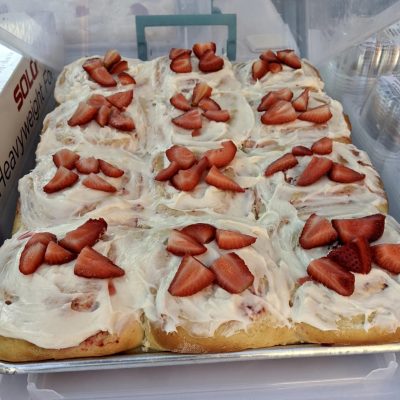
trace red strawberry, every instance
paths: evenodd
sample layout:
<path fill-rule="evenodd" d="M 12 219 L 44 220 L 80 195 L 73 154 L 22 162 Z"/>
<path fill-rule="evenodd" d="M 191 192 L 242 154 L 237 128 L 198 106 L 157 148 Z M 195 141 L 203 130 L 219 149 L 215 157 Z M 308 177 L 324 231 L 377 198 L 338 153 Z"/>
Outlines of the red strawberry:
<path fill-rule="evenodd" d="M 249 246 L 256 242 L 257 238 L 252 236 L 240 233 L 240 232 L 228 230 L 216 229 L 216 240 L 219 248 L 226 250 L 237 249 Z"/>
<path fill-rule="evenodd" d="M 311 249 L 317 247 L 324 246 L 334 242 L 337 238 L 337 233 L 330 222 L 325 218 L 321 217 L 316 214 L 312 214 L 307 220 L 300 235 L 299 242 L 302 248 L 307 249 Z"/>
<path fill-rule="evenodd" d="M 83 174 L 98 173 L 100 169 L 99 165 L 99 161 L 96 158 L 92 157 L 84 157 L 86 158 L 81 158 L 75 162 L 76 169 Z"/>
<path fill-rule="evenodd" d="M 197 83 L 193 90 L 193 93 L 191 101 L 191 105 L 194 106 L 198 106 L 199 102 L 204 98 L 208 98 L 211 96 L 212 92 L 212 88 L 204 82 L 199 82 L 201 83 Z"/>
<path fill-rule="evenodd" d="M 308 106 L 309 96 L 309 90 L 307 87 L 292 103 L 292 104 L 296 111 L 306 111 Z"/>
<path fill-rule="evenodd" d="M 267 177 L 272 175 L 280 171 L 285 171 L 291 168 L 292 168 L 298 164 L 298 162 L 295 156 L 291 153 L 286 153 L 286 154 L 276 160 L 269 165 L 266 169 L 264 175 Z"/>
<path fill-rule="evenodd" d="M 213 42 L 207 42 L 205 43 L 196 43 L 193 47 L 193 51 L 197 58 L 201 59 L 204 54 L 208 51 L 211 50 L 214 54 L 216 51 L 216 44 Z"/>
<path fill-rule="evenodd" d="M 223 190 L 243 193 L 246 190 L 241 187 L 234 181 L 219 171 L 219 169 L 214 166 L 212 166 L 205 178 L 205 180 L 208 184 L 216 187 Z"/>
<path fill-rule="evenodd" d="M 255 80 L 259 80 L 263 78 L 267 73 L 269 70 L 269 64 L 262 60 L 256 60 L 252 65 L 252 78 Z"/>
<path fill-rule="evenodd" d="M 262 53 L 259 57 L 262 60 L 269 63 L 272 62 L 279 62 L 278 58 L 277 58 L 275 53 L 270 49 Z"/>
<path fill-rule="evenodd" d="M 327 257 L 335 262 L 340 265 L 347 270 L 358 273 L 365 274 L 369 273 L 371 269 L 371 250 L 368 241 L 363 237 L 358 237 L 347 244 L 333 250 L 328 253 Z"/>
<path fill-rule="evenodd" d="M 62 166 L 66 168 L 71 170 L 74 169 L 76 160 L 79 160 L 80 156 L 76 153 L 68 149 L 62 149 L 55 153 L 52 157 L 53 161 L 57 168 Z"/>
<path fill-rule="evenodd" d="M 126 72 L 121 72 L 118 74 L 118 78 L 121 84 L 123 85 L 127 85 L 136 84 L 136 82 L 134 78 L 129 74 Z"/>
<path fill-rule="evenodd" d="M 179 57 L 183 55 L 190 56 L 192 52 L 193 51 L 189 49 L 177 48 L 171 48 L 169 55 L 169 59 L 172 60 Z"/>
<path fill-rule="evenodd" d="M 218 103 L 213 100 L 210 98 L 204 98 L 199 101 L 198 106 L 204 111 L 214 111 L 221 110 L 221 108 Z"/>
<path fill-rule="evenodd" d="M 315 123 L 324 123 L 331 119 L 332 118 L 332 114 L 330 110 L 328 105 L 323 105 L 315 108 L 309 109 L 298 116 L 298 119 Z"/>
<path fill-rule="evenodd" d="M 196 162 L 196 158 L 193 152 L 183 146 L 177 145 L 173 145 L 172 147 L 166 150 L 166 156 L 170 162 L 174 161 L 179 164 L 179 169 L 184 169 L 184 170 L 189 168 Z"/>
<path fill-rule="evenodd" d="M 57 169 L 57 171 L 53 177 L 43 188 L 44 191 L 49 194 L 54 193 L 69 187 L 75 184 L 79 177 L 77 174 L 62 166 Z"/>
<path fill-rule="evenodd" d="M 117 83 L 110 73 L 107 70 L 104 66 L 102 66 L 95 69 L 89 73 L 90 77 L 96 82 L 102 86 L 105 87 L 113 87 L 117 85 Z"/>
<path fill-rule="evenodd" d="M 276 73 L 281 72 L 283 68 L 281 64 L 277 63 L 270 63 L 269 66 L 269 71 L 272 73 Z"/>
<path fill-rule="evenodd" d="M 314 142 L 311 148 L 312 152 L 316 154 L 323 155 L 329 154 L 332 152 L 333 144 L 333 140 L 327 137 L 324 137 L 318 140 L 319 141 Z"/>
<path fill-rule="evenodd" d="M 278 59 L 285 64 L 295 69 L 297 69 L 301 68 L 301 61 L 297 55 L 295 54 L 293 50 L 281 50 L 283 51 L 278 51 L 276 54 Z"/>
<path fill-rule="evenodd" d="M 284 88 L 273 92 L 277 97 L 280 100 L 291 101 L 293 97 L 293 93 L 290 89 L 286 88 Z"/>
<path fill-rule="evenodd" d="M 265 111 L 269 108 L 275 103 L 279 100 L 275 93 L 276 92 L 269 92 L 267 95 L 263 96 L 259 105 L 257 109 L 259 112 Z"/>
<path fill-rule="evenodd" d="M 200 114 L 198 110 L 191 110 L 173 119 L 172 118 L 172 123 L 184 129 L 192 130 L 195 129 L 199 129 L 202 127 L 202 123 Z"/>
<path fill-rule="evenodd" d="M 74 126 L 87 124 L 89 122 L 94 119 L 97 112 L 97 108 L 94 107 L 89 105 L 84 102 L 80 102 L 76 110 L 69 120 L 67 122 L 69 126 Z"/>
<path fill-rule="evenodd" d="M 46 247 L 50 241 L 57 242 L 57 238 L 54 234 L 47 232 L 39 232 L 32 235 L 26 244 L 25 247 L 26 248 L 38 242 L 44 244 Z"/>
<path fill-rule="evenodd" d="M 129 68 L 127 61 L 123 60 L 120 61 L 111 67 L 110 72 L 110 74 L 118 74 L 122 72 L 127 71 Z"/>
<path fill-rule="evenodd" d="M 208 249 L 202 244 L 197 242 L 196 240 L 182 232 L 175 230 L 172 230 L 168 239 L 167 250 L 175 255 L 181 256 L 186 255 L 197 255 L 205 253 Z"/>
<path fill-rule="evenodd" d="M 308 186 L 314 183 L 329 172 L 332 167 L 333 163 L 332 161 L 324 157 L 319 157 L 313 156 L 311 160 L 297 180 L 297 186 Z"/>
<path fill-rule="evenodd" d="M 385 216 L 381 214 L 376 214 L 360 218 L 344 219 L 333 219 L 332 222 L 333 227 L 335 228 L 339 235 L 339 239 L 344 243 L 348 243 L 357 237 L 362 237 L 366 238 L 369 242 L 373 242 L 381 237 L 383 233 L 385 224 Z"/>
<path fill-rule="evenodd" d="M 373 260 L 378 266 L 394 274 L 400 274 L 400 244 L 381 244 L 377 245 L 371 247 Z"/>
<path fill-rule="evenodd" d="M 115 187 L 99 176 L 93 173 L 90 173 L 82 182 L 82 184 L 88 188 L 95 190 L 113 193 L 117 191 Z"/>
<path fill-rule="evenodd" d="M 109 70 L 111 66 L 112 66 L 117 63 L 121 60 L 121 56 L 118 51 L 114 49 L 109 49 L 105 54 L 103 61 L 104 66 Z"/>
<path fill-rule="evenodd" d="M 129 91 L 119 92 L 114 94 L 107 97 L 107 100 L 113 105 L 119 109 L 122 110 L 126 107 L 128 107 L 132 101 L 133 97 L 133 90 L 127 90 Z"/>
<path fill-rule="evenodd" d="M 101 159 L 99 159 L 99 165 L 100 169 L 103 173 L 104 174 L 109 177 L 118 178 L 124 175 L 124 171 L 121 169 Z"/>
<path fill-rule="evenodd" d="M 196 223 L 187 226 L 180 231 L 196 240 L 198 243 L 203 244 L 211 242 L 215 238 L 216 228 L 210 224 L 202 223 Z"/>
<path fill-rule="evenodd" d="M 196 137 L 201 135 L 201 129 L 196 129 L 192 131 L 191 135 L 192 137 Z"/>
<path fill-rule="evenodd" d="M 345 183 L 351 183 L 359 181 L 364 179 L 366 174 L 362 174 L 352 169 L 340 164 L 336 163 L 334 163 L 332 168 L 329 174 L 329 178 L 334 181 L 336 182 Z"/>
<path fill-rule="evenodd" d="M 86 103 L 89 105 L 98 109 L 102 107 L 102 106 L 106 106 L 110 107 L 111 105 L 103 95 L 99 94 L 93 94 L 87 101 Z"/>
<path fill-rule="evenodd" d="M 19 269 L 22 274 L 27 275 L 34 273 L 40 266 L 43 262 L 47 246 L 42 243 L 38 242 L 28 247 L 26 246 L 22 252 L 20 257 L 19 264 Z"/>
<path fill-rule="evenodd" d="M 199 62 L 199 70 L 205 73 L 214 72 L 218 71 L 222 69 L 224 65 L 224 60 L 220 57 L 215 55 L 213 51 L 209 50 L 201 57 L 201 58 Z"/>
<path fill-rule="evenodd" d="M 170 100 L 171 105 L 180 110 L 185 111 L 189 111 L 191 108 L 190 104 L 187 99 L 186 99 L 182 93 L 178 93 L 171 97 Z"/>
<path fill-rule="evenodd" d="M 92 246 L 99 241 L 107 229 L 107 225 L 106 221 L 102 218 L 98 219 L 90 219 L 80 226 L 74 230 L 67 233 L 66 235 L 59 243 L 62 247 L 75 253 L 79 253 L 85 246 Z"/>
<path fill-rule="evenodd" d="M 253 284 L 254 277 L 243 260 L 236 253 L 232 252 L 224 255 L 219 258 L 212 264 L 211 269 L 215 274 L 218 285 L 230 293 L 237 294 L 242 292 Z"/>
<path fill-rule="evenodd" d="M 295 110 L 290 102 L 282 100 L 279 100 L 274 104 L 262 115 L 261 120 L 262 124 L 271 125 L 282 124 L 294 121 L 298 117 Z"/>
<path fill-rule="evenodd" d="M 100 67 L 103 66 L 103 63 L 101 59 L 99 58 L 93 58 L 86 60 L 83 64 L 83 68 L 86 72 L 90 74 L 91 72 Z"/>
<path fill-rule="evenodd" d="M 344 296 L 349 296 L 353 294 L 354 290 L 355 278 L 353 274 L 349 272 L 333 261 L 326 257 L 312 260 L 307 269 L 308 274 L 316 281 Z"/>
<path fill-rule="evenodd" d="M 208 162 L 207 158 L 203 157 L 198 163 L 194 164 L 191 168 L 184 170 L 180 170 L 177 174 L 172 177 L 171 182 L 176 189 L 184 191 L 192 191 L 197 185 L 199 183 L 203 173 L 208 167 Z"/>
<path fill-rule="evenodd" d="M 58 265 L 66 263 L 72 261 L 76 256 L 75 254 L 63 248 L 63 247 L 59 245 L 54 242 L 49 242 L 49 243 L 45 252 L 44 258 L 44 262 L 51 265 Z"/>
<path fill-rule="evenodd" d="M 116 129 L 123 131 L 132 131 L 136 128 L 134 122 L 130 116 L 126 114 L 122 113 L 117 109 L 113 108 L 110 114 L 109 118 L 108 125 Z"/>
<path fill-rule="evenodd" d="M 75 275 L 86 278 L 91 278 L 104 279 L 115 278 L 123 276 L 126 273 L 123 269 L 116 265 L 109 259 L 90 247 L 87 246 L 83 248 L 78 257 L 75 264 L 74 271 Z"/>
<path fill-rule="evenodd" d="M 179 170 L 179 165 L 176 161 L 172 161 L 169 165 L 169 166 L 165 168 L 158 172 L 154 179 L 158 181 L 166 181 L 172 178 Z"/>
<path fill-rule="evenodd" d="M 313 155 L 313 153 L 309 148 L 299 145 L 301 146 L 296 146 L 292 148 L 292 154 L 296 156 L 309 156 Z"/>
<path fill-rule="evenodd" d="M 112 296 L 116 294 L 117 292 L 116 288 L 112 280 L 110 279 L 108 282 L 108 291 L 110 296 Z"/>
<path fill-rule="evenodd" d="M 182 260 L 174 277 L 168 289 L 168 291 L 171 295 L 181 297 L 190 296 L 200 291 L 213 283 L 215 277 L 214 273 L 195 258 L 187 254 Z"/>
<path fill-rule="evenodd" d="M 210 166 L 214 165 L 215 167 L 220 168 L 227 166 L 234 158 L 237 152 L 237 148 L 235 144 L 230 140 L 221 142 L 222 148 L 214 149 L 206 151 L 204 155 L 208 160 Z"/>
<path fill-rule="evenodd" d="M 109 119 L 111 112 L 111 108 L 105 105 L 101 106 L 97 113 L 96 118 L 96 122 L 102 127 L 103 127 L 108 124 Z"/>
<path fill-rule="evenodd" d="M 205 111 L 203 114 L 206 118 L 212 121 L 219 122 L 226 122 L 230 119 L 230 115 L 228 111 L 226 110 L 208 110 L 210 111 Z"/>
<path fill-rule="evenodd" d="M 170 69 L 176 73 L 188 73 L 192 72 L 192 68 L 190 56 L 183 55 L 173 60 L 172 61 L 170 65 Z"/>

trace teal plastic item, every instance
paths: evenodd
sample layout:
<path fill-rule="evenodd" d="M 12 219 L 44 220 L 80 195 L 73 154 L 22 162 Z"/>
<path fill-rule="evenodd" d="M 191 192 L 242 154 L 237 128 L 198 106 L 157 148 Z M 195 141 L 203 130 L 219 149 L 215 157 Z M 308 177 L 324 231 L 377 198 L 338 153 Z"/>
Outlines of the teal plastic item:
<path fill-rule="evenodd" d="M 227 53 L 227 57 L 232 61 L 236 59 L 237 23 L 236 14 L 226 14 L 218 13 L 216 14 L 197 14 L 175 15 L 144 15 L 136 16 L 136 30 L 137 38 L 138 58 L 144 61 L 148 59 L 147 54 L 147 43 L 145 35 L 145 27 L 175 26 L 228 26 Z"/>

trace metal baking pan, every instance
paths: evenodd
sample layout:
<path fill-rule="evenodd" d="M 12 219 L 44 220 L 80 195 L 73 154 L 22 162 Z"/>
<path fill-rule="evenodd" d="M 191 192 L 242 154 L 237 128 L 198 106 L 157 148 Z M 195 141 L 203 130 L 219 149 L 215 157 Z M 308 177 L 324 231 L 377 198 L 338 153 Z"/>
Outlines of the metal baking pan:
<path fill-rule="evenodd" d="M 43 373 L 56 372 L 69 372 L 131 368 L 154 367 L 174 365 L 218 363 L 222 362 L 245 361 L 309 357 L 352 355 L 373 354 L 391 352 L 400 352 L 400 343 L 389 344 L 358 346 L 333 346 L 301 345 L 281 346 L 270 348 L 248 350 L 239 352 L 204 354 L 181 354 L 161 352 L 147 353 L 125 354 L 103 357 L 86 358 L 66 360 L 53 360 L 36 362 L 18 363 L 0 362 L 0 373 L 7 374 Z"/>

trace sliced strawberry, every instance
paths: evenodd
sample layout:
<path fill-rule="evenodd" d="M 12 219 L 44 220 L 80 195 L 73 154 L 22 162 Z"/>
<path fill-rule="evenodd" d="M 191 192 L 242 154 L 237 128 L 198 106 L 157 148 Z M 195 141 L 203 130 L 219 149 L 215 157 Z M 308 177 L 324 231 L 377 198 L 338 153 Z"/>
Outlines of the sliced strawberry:
<path fill-rule="evenodd" d="M 262 115 L 261 120 L 262 123 L 268 125 L 273 125 L 282 124 L 294 121 L 298 117 L 295 110 L 290 102 L 282 100 L 279 100 L 274 104 Z"/>
<path fill-rule="evenodd" d="M 89 105 L 98 109 L 102 107 L 102 106 L 106 106 L 110 107 L 111 105 L 108 101 L 103 95 L 99 94 L 93 94 L 87 101 L 86 103 Z"/>
<path fill-rule="evenodd" d="M 172 61 L 170 65 L 170 69 L 176 73 L 188 73 L 192 72 L 192 68 L 190 56 L 183 55 L 173 60 Z"/>
<path fill-rule="evenodd" d="M 106 98 L 110 103 L 116 107 L 121 110 L 129 106 L 132 101 L 133 97 L 133 90 L 127 90 L 129 91 L 119 92 L 109 96 Z"/>
<path fill-rule="evenodd" d="M 99 165 L 100 169 L 103 173 L 104 174 L 109 177 L 118 178 L 124 175 L 124 170 L 121 169 L 101 159 L 99 159 Z"/>
<path fill-rule="evenodd" d="M 277 73 L 281 72 L 283 68 L 281 64 L 273 62 L 269 64 L 269 71 L 272 73 Z"/>
<path fill-rule="evenodd" d="M 195 258 L 187 254 L 182 260 L 174 277 L 168 289 L 169 293 L 174 296 L 183 297 L 190 296 L 200 291 L 214 282 L 215 276 L 213 272 Z"/>
<path fill-rule="evenodd" d="M 134 122 L 130 116 L 126 114 L 121 112 L 117 109 L 113 108 L 110 114 L 109 118 L 108 125 L 116 129 L 123 131 L 132 131 L 136 128 Z"/>
<path fill-rule="evenodd" d="M 220 168 L 227 166 L 234 158 L 237 152 L 237 148 L 233 141 L 229 140 L 221 143 L 222 148 L 214 149 L 206 151 L 204 155 L 208 160 L 210 166 L 214 165 L 215 167 Z"/>
<path fill-rule="evenodd" d="M 57 242 L 57 238 L 54 234 L 47 232 L 39 232 L 32 235 L 26 244 L 25 247 L 26 248 L 38 242 L 44 244 L 46 247 L 50 241 L 55 242 Z"/>
<path fill-rule="evenodd" d="M 329 172 L 332 167 L 333 163 L 332 161 L 324 157 L 319 157 L 313 156 L 311 160 L 297 180 L 297 186 L 309 186 L 317 181 Z"/>
<path fill-rule="evenodd" d="M 271 50 L 269 49 L 263 53 L 258 57 L 262 60 L 269 63 L 274 62 L 279 62 L 278 58 L 277 58 L 275 53 Z"/>
<path fill-rule="evenodd" d="M 263 78 L 267 73 L 269 70 L 269 64 L 262 60 L 256 60 L 252 65 L 252 78 L 255 80 L 259 80 Z"/>
<path fill-rule="evenodd" d="M 369 242 L 373 242 L 381 237 L 384 231 L 385 221 L 385 216 L 381 214 L 376 214 L 360 218 L 344 219 L 333 219 L 332 224 L 338 233 L 340 241 L 344 243 L 348 243 L 357 237 L 362 237 L 366 238 Z"/>
<path fill-rule="evenodd" d="M 127 61 L 123 60 L 120 61 L 111 67 L 110 72 L 110 74 L 118 74 L 122 72 L 127 71 L 129 68 Z"/>
<path fill-rule="evenodd" d="M 76 261 L 74 269 L 74 274 L 81 277 L 88 278 L 107 279 L 120 277 L 124 275 L 125 271 L 121 268 L 113 263 L 110 259 L 104 256 L 95 250 L 88 246 L 87 246 L 82 249 Z"/>
<path fill-rule="evenodd" d="M 338 248 L 334 249 L 328 253 L 327 257 L 335 262 L 340 265 L 347 270 L 358 273 L 365 274 L 369 273 L 371 269 L 371 250 L 368 241 L 363 237 L 358 237 L 353 240 L 347 244 Z"/>
<path fill-rule="evenodd" d="M 212 92 L 212 88 L 204 82 L 201 82 L 196 84 L 193 90 L 193 93 L 191 101 L 191 105 L 194 106 L 198 106 L 199 102 L 204 98 L 208 98 L 211 96 Z"/>
<path fill-rule="evenodd" d="M 191 135 L 192 137 L 196 137 L 201 135 L 201 129 L 196 129 L 192 131 Z"/>
<path fill-rule="evenodd" d="M 237 249 L 249 246 L 256 242 L 257 238 L 252 236 L 240 233 L 240 232 L 228 230 L 216 229 L 216 240 L 219 248 L 226 250 Z"/>
<path fill-rule="evenodd" d="M 209 50 L 201 57 L 201 58 L 199 62 L 199 70 L 205 73 L 214 72 L 218 71 L 222 69 L 224 65 L 224 60 L 220 57 L 215 55 L 213 51 Z"/>
<path fill-rule="evenodd" d="M 115 187 L 99 176 L 93 173 L 90 173 L 82 182 L 82 184 L 88 188 L 95 190 L 113 193 L 117 191 Z"/>
<path fill-rule="evenodd" d="M 191 108 L 189 101 L 186 99 L 182 93 L 178 93 L 171 97 L 170 100 L 171 105 L 180 110 L 185 111 L 189 111 Z"/>
<path fill-rule="evenodd" d="M 103 66 L 102 66 L 95 69 L 89 73 L 90 77 L 96 82 L 102 86 L 105 87 L 113 87 L 117 85 L 117 83 L 108 70 Z"/>
<path fill-rule="evenodd" d="M 80 102 L 76 110 L 69 120 L 67 122 L 69 126 L 74 126 L 87 124 L 89 122 L 94 119 L 97 112 L 97 108 L 90 105 L 84 102 Z"/>
<path fill-rule="evenodd" d="M 111 112 L 111 108 L 108 106 L 105 105 L 101 106 L 96 115 L 96 122 L 102 127 L 103 127 L 108 124 Z"/>
<path fill-rule="evenodd" d="M 353 274 L 342 267 L 338 264 L 326 257 L 312 260 L 307 269 L 308 274 L 316 281 L 344 296 L 349 296 L 353 294 L 354 290 L 355 278 Z"/>
<path fill-rule="evenodd" d="M 57 168 L 62 166 L 66 168 L 71 170 L 74 169 L 76 160 L 79 160 L 80 156 L 76 153 L 68 149 L 62 149 L 55 153 L 52 157 L 53 161 Z"/>
<path fill-rule="evenodd" d="M 307 249 L 311 249 L 317 247 L 324 246 L 334 242 L 337 238 L 337 233 L 330 222 L 330 221 L 325 218 L 321 217 L 314 213 L 307 220 L 300 235 L 299 242 L 302 248 Z"/>
<path fill-rule="evenodd" d="M 290 89 L 286 88 L 284 88 L 273 92 L 277 97 L 280 100 L 291 101 L 293 97 L 293 93 Z"/>
<path fill-rule="evenodd" d="M 107 228 L 107 222 L 102 218 L 97 219 L 90 219 L 80 226 L 74 230 L 67 233 L 66 235 L 59 243 L 62 247 L 75 253 L 79 253 L 85 246 L 92 246 L 99 241 L 105 232 Z"/>
<path fill-rule="evenodd" d="M 269 108 L 279 100 L 275 93 L 276 92 L 269 92 L 267 95 L 263 96 L 259 105 L 257 109 L 259 112 L 265 111 Z"/>
<path fill-rule="evenodd" d="M 174 145 L 166 150 L 166 156 L 170 162 L 174 161 L 178 163 L 180 169 L 184 169 L 184 170 L 189 168 L 196 162 L 196 158 L 193 152 L 183 146 L 178 145 Z"/>
<path fill-rule="evenodd" d="M 245 190 L 234 181 L 219 171 L 219 169 L 214 166 L 212 166 L 205 178 L 205 180 L 208 184 L 216 187 L 223 190 L 243 193 Z"/>
<path fill-rule="evenodd" d="M 316 154 L 323 155 L 329 154 L 332 152 L 333 146 L 333 140 L 327 137 L 324 137 L 318 140 L 319 141 L 314 142 L 311 148 L 312 152 Z"/>
<path fill-rule="evenodd" d="M 61 246 L 53 242 L 49 242 L 45 252 L 44 258 L 44 262 L 51 265 L 58 265 L 66 263 L 72 261 L 76 256 L 75 254 L 65 249 Z"/>
<path fill-rule="evenodd" d="M 202 223 L 196 223 L 187 226 L 180 231 L 196 240 L 198 243 L 203 244 L 211 242 L 215 238 L 216 228 L 210 224 Z"/>
<path fill-rule="evenodd" d="M 172 118 L 172 123 L 184 129 L 192 130 L 195 129 L 199 129 L 202 127 L 202 123 L 201 116 L 198 110 L 190 110 L 183 114 L 173 119 Z"/>
<path fill-rule="evenodd" d="M 232 252 L 224 255 L 219 258 L 212 264 L 211 269 L 215 274 L 218 285 L 230 293 L 237 294 L 242 292 L 253 284 L 254 277 L 243 260 L 236 253 Z"/>
<path fill-rule="evenodd" d="M 191 168 L 184 170 L 180 170 L 177 174 L 172 177 L 171 182 L 176 189 L 184 191 L 192 191 L 197 185 L 199 183 L 203 173 L 208 167 L 208 162 L 207 158 L 203 157 L 198 163 L 194 164 Z"/>
<path fill-rule="evenodd" d="M 87 60 L 83 63 L 83 66 L 82 66 L 85 71 L 90 74 L 92 72 L 96 69 L 104 65 L 101 59 L 99 58 L 92 58 Z"/>
<path fill-rule="evenodd" d="M 292 101 L 292 104 L 296 111 L 306 111 L 308 106 L 309 96 L 309 90 L 307 87 L 296 99 Z"/>
<path fill-rule="evenodd" d="M 176 161 L 172 161 L 169 165 L 169 166 L 165 168 L 158 172 L 154 179 L 158 181 L 166 181 L 170 179 L 178 172 L 180 168 L 178 163 Z"/>
<path fill-rule="evenodd" d="M 126 85 L 136 84 L 135 78 L 131 76 L 131 75 L 126 72 L 121 72 L 118 74 L 118 78 L 121 84 L 125 86 Z"/>
<path fill-rule="evenodd" d="M 226 122 L 230 119 L 230 115 L 228 111 L 226 110 L 208 110 L 210 111 L 205 111 L 203 114 L 206 118 L 212 121 L 219 122 Z"/>
<path fill-rule="evenodd" d="M 332 118 L 332 114 L 330 110 L 328 105 L 323 105 L 318 107 L 310 109 L 302 113 L 298 116 L 298 119 L 310 122 L 317 123 L 317 124 L 324 123 L 331 119 Z"/>
<path fill-rule="evenodd" d="M 296 156 L 312 156 L 313 154 L 313 153 L 309 148 L 299 145 L 301 146 L 296 146 L 292 148 L 292 154 Z"/>
<path fill-rule="evenodd" d="M 283 51 L 278 51 L 276 54 L 278 59 L 285 64 L 291 67 L 292 68 L 297 69 L 301 68 L 301 61 L 297 55 L 295 54 L 293 50 L 281 50 Z"/>
<path fill-rule="evenodd" d="M 365 175 L 343 165 L 336 163 L 334 163 L 332 168 L 329 174 L 329 178 L 334 181 L 336 182 L 345 183 L 351 183 L 359 181 L 364 179 Z"/>
<path fill-rule="evenodd" d="M 286 154 L 276 160 L 269 165 L 266 169 L 264 175 L 267 177 L 272 175 L 280 171 L 285 171 L 291 168 L 292 168 L 298 164 L 298 162 L 295 156 L 291 153 L 286 153 Z"/>
<path fill-rule="evenodd" d="M 382 244 L 376 245 L 371 247 L 372 254 L 373 260 L 378 266 L 394 274 L 400 274 L 400 244 Z"/>
<path fill-rule="evenodd" d="M 167 250 L 175 255 L 181 256 L 186 255 L 197 255 L 205 253 L 207 249 L 203 244 L 199 243 L 194 239 L 192 237 L 174 229 L 171 232 L 168 239 Z"/>
<path fill-rule="evenodd" d="M 111 49 L 107 51 L 104 56 L 103 61 L 104 66 L 109 70 L 111 66 L 112 66 L 117 63 L 121 60 L 121 56 L 118 51 L 114 49 Z"/>
<path fill-rule="evenodd" d="M 84 174 L 97 173 L 100 171 L 99 162 L 96 158 L 92 157 L 87 157 L 83 158 L 81 157 L 80 159 L 76 161 L 75 165 L 77 170 L 81 173 Z"/>
<path fill-rule="evenodd" d="M 51 180 L 42 188 L 47 193 L 51 194 L 72 186 L 76 183 L 79 178 L 77 174 L 62 166 L 57 169 L 55 174 Z"/>
<path fill-rule="evenodd" d="M 116 294 L 117 292 L 116 288 L 111 278 L 108 282 L 108 291 L 110 296 L 112 296 Z"/>
<path fill-rule="evenodd" d="M 22 274 L 27 275 L 34 273 L 40 266 L 44 262 L 44 258 L 47 246 L 40 242 L 38 242 L 30 246 L 25 247 L 21 254 L 19 262 L 19 269 Z"/>
<path fill-rule="evenodd" d="M 196 43 L 193 47 L 193 51 L 197 58 L 201 59 L 204 54 L 208 51 L 210 50 L 211 51 L 214 53 L 216 52 L 216 44 L 213 42 L 208 42 L 204 43 Z"/>
<path fill-rule="evenodd" d="M 179 57 L 183 55 L 190 56 L 192 52 L 193 51 L 189 49 L 177 48 L 171 48 L 171 49 L 169 53 L 169 59 L 172 60 Z"/>
<path fill-rule="evenodd" d="M 204 98 L 199 101 L 198 106 L 204 111 L 214 111 L 221 110 L 221 108 L 218 103 L 213 100 L 210 98 Z"/>

